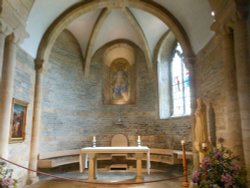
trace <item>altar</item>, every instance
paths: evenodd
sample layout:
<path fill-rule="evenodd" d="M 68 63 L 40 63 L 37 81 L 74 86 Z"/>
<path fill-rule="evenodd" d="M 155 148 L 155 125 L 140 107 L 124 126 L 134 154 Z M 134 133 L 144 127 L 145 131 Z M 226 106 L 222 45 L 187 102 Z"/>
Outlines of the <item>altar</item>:
<path fill-rule="evenodd" d="M 98 154 L 105 154 L 109 153 L 111 154 L 126 153 L 130 153 L 135 154 L 136 160 L 136 180 L 138 181 L 143 180 L 142 167 L 142 163 L 143 155 L 146 154 L 147 156 L 147 173 L 150 174 L 150 150 L 148 147 L 144 146 L 132 147 L 133 146 L 129 147 L 86 147 L 81 149 L 80 152 L 79 158 L 80 172 L 84 172 L 83 171 L 86 166 L 86 160 L 89 160 L 88 171 L 88 181 L 92 181 L 98 177 L 96 177 L 97 169 L 97 160 Z"/>

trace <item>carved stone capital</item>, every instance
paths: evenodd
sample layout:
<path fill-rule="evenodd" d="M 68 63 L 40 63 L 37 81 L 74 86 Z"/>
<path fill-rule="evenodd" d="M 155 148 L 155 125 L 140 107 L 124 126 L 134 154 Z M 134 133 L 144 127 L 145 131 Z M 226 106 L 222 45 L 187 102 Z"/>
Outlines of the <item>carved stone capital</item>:
<path fill-rule="evenodd" d="M 14 3 L 11 1 L 6 1 L 8 0 L 4 1 L 3 0 L 1 7 L 2 11 L 0 13 L 0 32 L 4 33 L 7 36 L 11 34 L 12 33 L 14 33 L 14 42 L 16 43 L 20 43 L 26 38 L 29 36 L 26 30 L 25 31 L 26 23 L 25 17 L 24 15 L 26 10 L 25 8 L 20 6 L 16 8 L 13 7 Z"/>
<path fill-rule="evenodd" d="M 10 43 L 17 43 L 15 42 L 16 40 L 15 35 L 12 33 L 6 37 L 6 41 L 8 41 Z"/>
<path fill-rule="evenodd" d="M 29 35 L 25 30 L 24 28 L 18 28 L 14 30 L 15 42 L 16 43 L 20 43 L 18 44 L 22 43 L 25 38 L 29 37 Z"/>
<path fill-rule="evenodd" d="M 249 15 L 249 13 L 250 5 L 248 1 L 228 1 L 226 5 L 221 10 L 216 13 L 215 18 L 215 22 L 212 24 L 211 29 L 215 31 L 216 33 L 224 35 L 226 34 L 230 34 L 231 33 L 234 26 L 238 21 L 247 20 Z"/>
<path fill-rule="evenodd" d="M 44 69 L 44 60 L 42 59 L 35 59 L 35 70 L 42 73 Z"/>
<path fill-rule="evenodd" d="M 0 33 L 2 33 L 7 36 L 8 35 L 10 34 L 12 30 L 11 31 L 11 27 L 7 24 L 6 23 L 1 17 L 0 19 Z"/>
<path fill-rule="evenodd" d="M 225 23 L 223 24 L 216 22 L 211 26 L 211 29 L 217 33 L 218 34 L 223 35 L 227 35 L 232 33 L 232 23 L 230 24 L 226 23 L 228 24 Z"/>
<path fill-rule="evenodd" d="M 188 56 L 184 58 L 184 62 L 186 67 L 190 70 L 194 68 L 194 66 L 192 65 L 194 65 L 196 61 L 196 57 L 194 56 Z"/>
<path fill-rule="evenodd" d="M 20 33 L 13 32 L 11 33 L 6 37 L 6 41 L 7 40 L 13 43 L 17 44 L 20 43 L 23 39 L 24 41 L 24 37 L 19 34 Z"/>

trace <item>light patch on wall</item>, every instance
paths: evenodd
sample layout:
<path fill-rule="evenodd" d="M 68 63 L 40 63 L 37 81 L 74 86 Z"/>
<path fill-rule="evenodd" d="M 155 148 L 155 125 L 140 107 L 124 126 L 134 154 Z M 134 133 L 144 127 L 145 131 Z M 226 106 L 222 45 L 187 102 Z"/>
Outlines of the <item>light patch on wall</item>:
<path fill-rule="evenodd" d="M 128 63 L 132 66 L 132 63 L 133 65 L 135 60 L 134 53 L 134 49 L 130 46 L 127 44 L 123 43 L 120 43 L 113 45 L 106 50 L 103 57 L 105 65 L 110 66 L 112 62 L 116 59 L 121 58 L 127 59 Z"/>

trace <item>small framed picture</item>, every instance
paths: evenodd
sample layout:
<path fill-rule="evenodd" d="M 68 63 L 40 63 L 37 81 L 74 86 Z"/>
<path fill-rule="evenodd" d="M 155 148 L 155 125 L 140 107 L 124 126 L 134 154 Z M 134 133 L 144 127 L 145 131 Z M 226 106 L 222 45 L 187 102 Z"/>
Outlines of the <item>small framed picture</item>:
<path fill-rule="evenodd" d="M 27 113 L 28 102 L 23 101 L 13 98 L 12 107 L 11 119 L 9 143 L 23 142 L 25 138 L 26 117 Z"/>

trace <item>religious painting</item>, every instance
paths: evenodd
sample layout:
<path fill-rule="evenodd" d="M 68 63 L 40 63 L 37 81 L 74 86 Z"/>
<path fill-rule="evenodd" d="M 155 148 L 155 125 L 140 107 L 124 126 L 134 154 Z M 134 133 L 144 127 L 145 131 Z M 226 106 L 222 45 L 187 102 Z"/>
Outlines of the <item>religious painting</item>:
<path fill-rule="evenodd" d="M 121 60 L 116 61 L 112 63 L 110 71 L 111 83 L 111 89 L 112 103 L 117 104 L 125 104 L 129 101 L 130 93 L 130 88 L 129 71 L 129 63 L 126 61 L 119 59 Z"/>
<path fill-rule="evenodd" d="M 26 118 L 27 110 L 28 103 L 14 98 L 12 104 L 12 112 L 10 130 L 10 140 L 9 138 L 10 143 L 20 142 L 24 141 L 25 137 Z"/>
<path fill-rule="evenodd" d="M 106 79 L 104 88 L 104 103 L 107 104 L 123 105 L 124 104 L 131 104 L 134 102 L 135 96 L 135 91 L 134 75 L 133 73 L 134 69 L 133 65 L 130 64 L 126 59 L 122 58 L 118 58 L 111 62 L 106 71 L 108 72 Z"/>

